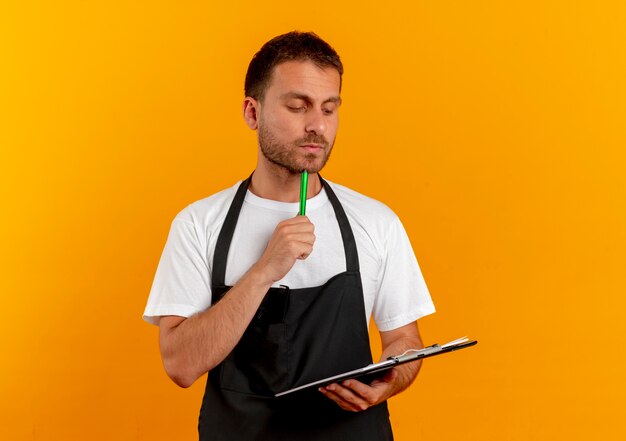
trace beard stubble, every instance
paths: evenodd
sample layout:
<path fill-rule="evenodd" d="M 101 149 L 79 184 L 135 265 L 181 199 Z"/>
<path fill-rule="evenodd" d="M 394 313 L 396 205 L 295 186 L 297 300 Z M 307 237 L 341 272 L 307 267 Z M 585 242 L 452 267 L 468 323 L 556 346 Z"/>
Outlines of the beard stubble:
<path fill-rule="evenodd" d="M 258 129 L 258 139 L 262 154 L 272 163 L 287 170 L 293 174 L 299 174 L 306 170 L 310 173 L 317 173 L 324 167 L 330 156 L 333 146 L 323 136 L 312 134 L 288 144 L 282 143 L 260 122 Z M 302 154 L 300 145 L 312 143 L 324 146 L 324 150 L 320 159 L 318 155 L 309 152 Z"/>

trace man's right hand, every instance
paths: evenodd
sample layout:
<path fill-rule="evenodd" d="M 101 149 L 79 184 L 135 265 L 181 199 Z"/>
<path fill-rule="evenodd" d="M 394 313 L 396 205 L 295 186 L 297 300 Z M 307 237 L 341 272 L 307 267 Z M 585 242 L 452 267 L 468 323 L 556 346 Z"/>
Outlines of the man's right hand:
<path fill-rule="evenodd" d="M 311 254 L 315 240 L 314 230 L 314 226 L 306 216 L 296 216 L 296 217 L 280 222 L 276 227 L 262 256 L 254 266 L 253 271 L 258 272 L 262 277 L 267 279 L 272 284 L 282 279 L 291 269 L 297 259 L 304 260 Z"/>
<path fill-rule="evenodd" d="M 176 316 L 165 316 L 160 318 L 160 343 L 161 353 L 166 371 L 175 383 L 183 387 L 188 387 L 199 377 L 220 363 L 234 348 L 252 319 L 269 288 L 288 273 L 297 259 L 306 259 L 312 251 L 315 238 L 313 224 L 305 216 L 298 216 L 278 224 L 261 258 L 228 292 L 220 301 L 202 312 L 188 318 Z"/>

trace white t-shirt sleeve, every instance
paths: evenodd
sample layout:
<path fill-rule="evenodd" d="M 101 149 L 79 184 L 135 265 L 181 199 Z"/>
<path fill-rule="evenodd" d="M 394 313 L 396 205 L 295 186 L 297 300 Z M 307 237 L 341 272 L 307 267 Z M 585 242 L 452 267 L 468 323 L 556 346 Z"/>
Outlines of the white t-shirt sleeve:
<path fill-rule="evenodd" d="M 199 238 L 194 223 L 181 214 L 176 217 L 172 223 L 169 235 L 161 257 L 143 317 L 148 323 L 157 324 L 159 316 L 172 315 L 188 317 L 207 308 L 211 302 L 210 271 L 206 258 L 205 248 Z"/>
<path fill-rule="evenodd" d="M 374 321 L 380 331 L 387 331 L 395 329 L 415 321 L 420 318 L 435 312 L 435 309 L 406 232 L 397 216 L 390 226 L 385 240 L 383 244 L 383 261 L 380 269 L 379 288 L 373 310 Z"/>

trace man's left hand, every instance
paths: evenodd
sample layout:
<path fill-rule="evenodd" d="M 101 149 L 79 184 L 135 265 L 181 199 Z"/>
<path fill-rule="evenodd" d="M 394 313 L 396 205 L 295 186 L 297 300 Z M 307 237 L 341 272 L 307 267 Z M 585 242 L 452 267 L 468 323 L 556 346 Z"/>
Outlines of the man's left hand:
<path fill-rule="evenodd" d="M 384 377 L 375 380 L 368 385 L 353 379 L 346 380 L 340 383 L 334 383 L 319 389 L 324 395 L 335 402 L 344 410 L 356 412 L 363 411 L 384 401 L 407 388 L 415 378 L 421 366 L 421 360 L 394 367 L 387 372 Z M 413 322 L 393 330 L 380 332 L 382 347 L 383 351 L 380 359 L 385 360 L 395 354 L 400 354 L 409 349 L 419 349 L 423 348 L 417 324 Z"/>
<path fill-rule="evenodd" d="M 343 409 L 348 411 L 357 412 L 363 411 L 384 401 L 396 393 L 399 390 L 395 382 L 398 376 L 395 368 L 391 368 L 383 378 L 374 380 L 370 385 L 365 384 L 354 379 L 346 380 L 340 383 L 334 383 L 319 389 L 325 396 L 334 401 Z"/>

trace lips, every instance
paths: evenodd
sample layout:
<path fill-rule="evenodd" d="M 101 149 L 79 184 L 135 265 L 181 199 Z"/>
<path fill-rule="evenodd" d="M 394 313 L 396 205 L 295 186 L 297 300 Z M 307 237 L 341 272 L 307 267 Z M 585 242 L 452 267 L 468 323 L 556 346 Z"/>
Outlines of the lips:
<path fill-rule="evenodd" d="M 315 152 L 322 151 L 324 148 L 324 146 L 319 144 L 303 144 L 299 146 L 310 152 Z"/>

